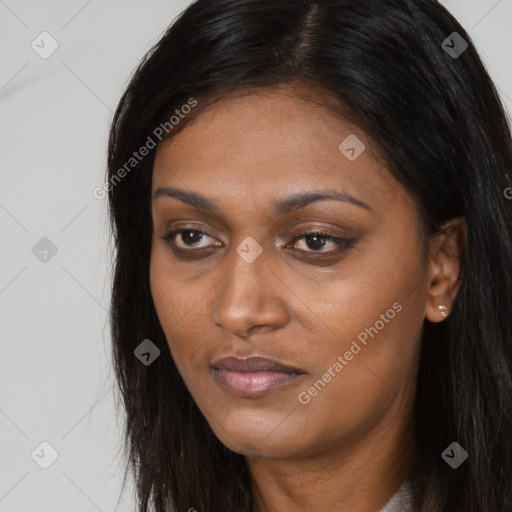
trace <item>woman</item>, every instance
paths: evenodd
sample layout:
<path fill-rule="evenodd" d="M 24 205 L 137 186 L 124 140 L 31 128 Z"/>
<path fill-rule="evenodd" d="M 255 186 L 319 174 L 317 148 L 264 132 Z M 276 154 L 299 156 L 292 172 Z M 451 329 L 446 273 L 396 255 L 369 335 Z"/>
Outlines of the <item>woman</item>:
<path fill-rule="evenodd" d="M 212 512 L 347 511 L 495 512 L 512 510 L 512 234 L 509 172 L 512 162 L 509 126 L 496 91 L 466 32 L 442 6 L 431 0 L 198 0 L 186 9 L 139 65 L 118 106 L 110 133 L 107 188 L 116 249 L 111 318 L 114 362 L 126 416 L 127 468 L 134 471 L 140 509 Z"/>

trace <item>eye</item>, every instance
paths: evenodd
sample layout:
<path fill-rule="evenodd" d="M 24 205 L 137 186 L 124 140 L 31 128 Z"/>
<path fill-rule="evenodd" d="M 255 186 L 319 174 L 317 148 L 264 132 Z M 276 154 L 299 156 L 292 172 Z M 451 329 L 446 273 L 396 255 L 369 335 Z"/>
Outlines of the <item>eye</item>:
<path fill-rule="evenodd" d="M 299 249 L 299 251 L 310 253 L 323 253 L 332 254 L 339 253 L 347 249 L 354 247 L 355 243 L 355 240 L 344 239 L 321 231 L 309 231 L 311 232 L 306 232 L 299 235 L 292 240 L 293 243 L 299 240 L 304 239 L 303 247 L 307 249 Z M 330 245 L 334 249 L 329 249 Z M 327 247 L 327 251 L 323 249 Z"/>
<path fill-rule="evenodd" d="M 208 233 L 202 230 L 189 228 L 179 228 L 168 233 L 162 237 L 172 248 L 178 251 L 187 251 L 190 249 L 205 249 L 212 246 L 213 244 L 201 245 L 201 244 L 205 239 L 210 238 L 215 241 Z M 222 245 L 219 241 L 213 245 L 220 246 Z"/>

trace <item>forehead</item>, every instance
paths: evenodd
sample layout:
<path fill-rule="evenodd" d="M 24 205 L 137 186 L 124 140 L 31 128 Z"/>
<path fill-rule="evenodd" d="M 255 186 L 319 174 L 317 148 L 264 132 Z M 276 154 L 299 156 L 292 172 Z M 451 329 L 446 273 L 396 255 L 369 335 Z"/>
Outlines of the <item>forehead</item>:
<path fill-rule="evenodd" d="M 396 200 L 396 195 L 404 192 L 379 158 L 378 148 L 361 129 L 341 116 L 331 101 L 313 90 L 302 86 L 281 85 L 233 93 L 207 107 L 176 136 L 158 145 L 153 174 L 153 194 L 158 187 L 175 186 L 197 190 L 221 202 L 226 201 L 249 205 L 257 201 L 260 206 L 267 200 L 273 202 L 280 196 L 322 188 L 338 190 L 359 198 L 368 204 L 372 203 L 389 204 Z"/>

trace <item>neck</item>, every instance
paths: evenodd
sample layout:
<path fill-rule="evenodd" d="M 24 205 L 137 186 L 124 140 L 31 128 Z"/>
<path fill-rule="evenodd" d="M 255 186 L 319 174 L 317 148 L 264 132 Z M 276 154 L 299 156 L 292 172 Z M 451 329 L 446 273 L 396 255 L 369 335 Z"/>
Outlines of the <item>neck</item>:
<path fill-rule="evenodd" d="M 364 438 L 347 440 L 337 446 L 328 446 L 313 454 L 291 459 L 247 459 L 251 473 L 255 506 L 252 512 L 276 512 L 284 510 L 291 512 L 369 512 L 380 511 L 395 493 L 406 477 L 410 467 L 414 445 L 411 422 L 407 417 L 397 429 L 396 414 L 403 416 L 403 405 L 399 399 L 395 405 L 398 410 L 392 411 L 369 433 L 365 433 Z"/>

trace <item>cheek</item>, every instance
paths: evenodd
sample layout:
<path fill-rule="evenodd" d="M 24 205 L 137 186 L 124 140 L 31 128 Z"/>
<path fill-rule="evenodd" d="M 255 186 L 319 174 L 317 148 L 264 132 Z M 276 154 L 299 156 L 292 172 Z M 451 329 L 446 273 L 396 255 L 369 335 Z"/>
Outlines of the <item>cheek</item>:
<path fill-rule="evenodd" d="M 422 287 L 422 274 L 421 259 L 409 249 L 403 248 L 394 254 L 382 252 L 358 272 L 352 280 L 347 280 L 344 286 L 337 285 L 341 290 L 330 295 L 337 304 L 324 319 L 329 328 L 331 341 L 326 351 L 315 352 L 319 364 L 315 366 L 317 370 L 301 389 L 311 418 L 316 418 L 323 426 L 326 437 L 338 435 L 340 430 L 354 431 L 363 426 L 371 426 L 383 416 L 393 403 L 407 403 L 407 396 L 414 384 L 419 352 L 426 292 Z"/>
<path fill-rule="evenodd" d="M 151 256 L 150 271 L 150 280 L 151 292 L 156 312 L 162 328 L 169 345 L 173 357 L 177 363 L 181 359 L 180 352 L 177 348 L 174 342 L 176 331 L 179 327 L 180 321 L 185 315 L 186 292 L 186 288 L 181 288 L 177 286 L 172 269 L 165 257 L 162 250 L 153 248 Z"/>
<path fill-rule="evenodd" d="M 389 421 L 398 424 L 414 391 L 419 353 L 419 341 L 421 334 L 421 324 L 418 320 L 418 309 L 409 302 L 401 303 L 402 309 L 396 303 L 384 301 L 382 307 L 360 308 L 360 318 L 338 316 L 338 330 L 340 335 L 323 353 L 315 350 L 315 366 L 318 370 L 309 377 L 298 390 L 296 406 L 301 411 L 293 416 L 297 422 L 297 428 L 305 445 L 330 444 L 342 438 L 355 440 L 363 437 L 385 418 L 395 418 Z M 380 319 L 380 314 L 386 315 L 388 322 Z M 350 333 L 347 337 L 341 333 L 347 333 L 350 325 Z"/>
<path fill-rule="evenodd" d="M 154 248 L 151 255 L 150 270 L 150 286 L 156 312 L 169 346 L 171 353 L 181 375 L 185 378 L 187 374 L 200 366 L 200 359 L 204 352 L 204 347 L 208 341 L 205 335 L 205 317 L 204 307 L 210 299 L 206 296 L 204 288 L 199 289 L 195 286 L 181 282 L 180 278 L 166 251 L 159 248 Z"/>

